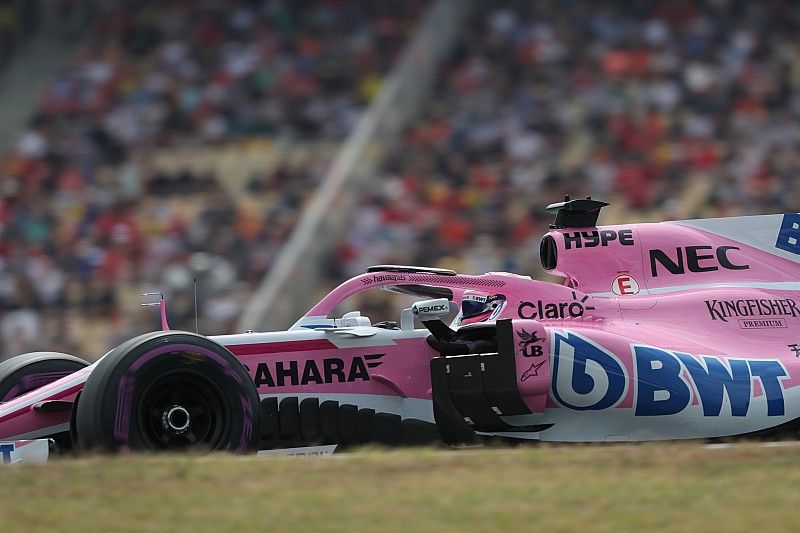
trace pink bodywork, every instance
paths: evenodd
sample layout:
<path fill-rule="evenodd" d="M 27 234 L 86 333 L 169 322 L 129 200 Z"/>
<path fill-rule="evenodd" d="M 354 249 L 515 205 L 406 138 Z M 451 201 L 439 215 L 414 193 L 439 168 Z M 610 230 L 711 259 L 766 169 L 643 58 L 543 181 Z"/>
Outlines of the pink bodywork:
<path fill-rule="evenodd" d="M 632 422 L 638 392 L 635 347 L 653 347 L 699 360 L 706 355 L 728 364 L 735 359 L 779 361 L 786 373 L 780 379 L 786 410 L 776 423 L 800 417 L 800 360 L 789 347 L 800 342 L 800 315 L 794 313 L 800 267 L 789 252 L 771 249 L 780 229 L 780 215 L 763 217 L 743 217 L 745 224 L 727 225 L 716 220 L 552 230 L 546 237 L 556 249 L 559 264 L 551 271 L 566 278 L 563 286 L 506 273 L 454 276 L 420 272 L 369 272 L 348 280 L 328 294 L 288 331 L 217 336 L 211 339 L 225 346 L 247 366 L 262 396 L 337 396 L 396 399 L 399 413 L 426 418 L 406 410 L 410 406 L 430 412 L 431 391 L 430 360 L 438 355 L 425 341 L 426 330 L 388 330 L 368 327 L 364 336 L 313 328 L 315 320 L 325 320 L 342 300 L 367 289 L 405 285 L 419 285 L 451 288 L 456 302 L 467 289 L 487 290 L 505 295 L 507 303 L 498 319 L 513 319 L 516 370 L 519 394 L 534 416 L 542 416 L 564 431 L 556 440 L 580 440 L 674 438 L 741 433 L 765 428 L 770 424 L 742 416 L 743 431 L 731 430 L 736 421 L 723 413 L 713 420 L 692 415 L 668 420 L 682 424 L 680 431 L 660 431 L 653 417 L 640 417 L 646 430 L 627 429 Z M 566 338 L 584 339 L 607 353 L 624 368 L 625 391 L 609 409 L 586 411 L 570 409 L 553 392 L 553 350 Z M 94 367 L 90 367 L 0 406 L 0 439 L 37 437 L 53 428 L 69 423 L 69 412 L 41 413 L 33 408 L 41 401 L 73 400 Z M 716 313 L 718 302 L 752 301 L 768 302 L 744 305 L 745 318 Z M 612 426 L 607 435 L 581 437 L 581 427 L 594 421 Z M 681 374 L 691 393 L 690 405 L 699 408 L 700 396 L 686 366 Z M 752 374 L 752 405 L 764 394 L 762 379 Z M 774 317 L 756 316 L 752 306 L 771 306 Z M 741 239 L 741 226 L 758 229 Z M 600 245 L 602 232 L 608 239 Z"/>

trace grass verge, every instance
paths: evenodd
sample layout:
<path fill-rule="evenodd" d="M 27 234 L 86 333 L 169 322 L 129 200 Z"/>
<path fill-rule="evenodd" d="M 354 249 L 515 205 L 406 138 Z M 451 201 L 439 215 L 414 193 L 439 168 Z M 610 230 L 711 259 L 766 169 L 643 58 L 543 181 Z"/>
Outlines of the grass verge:
<path fill-rule="evenodd" d="M 487 530 L 607 531 L 648 529 L 728 531 L 800 529 L 800 448 L 771 448 L 752 444 L 719 450 L 692 444 L 649 444 L 639 445 L 541 447 L 506 449 L 363 451 L 322 458 L 203 456 L 140 456 L 64 459 L 42 466 L 0 468 L 0 514 L 4 530 L 198 530 L 340 531 L 345 530 L 398 531 Z"/>

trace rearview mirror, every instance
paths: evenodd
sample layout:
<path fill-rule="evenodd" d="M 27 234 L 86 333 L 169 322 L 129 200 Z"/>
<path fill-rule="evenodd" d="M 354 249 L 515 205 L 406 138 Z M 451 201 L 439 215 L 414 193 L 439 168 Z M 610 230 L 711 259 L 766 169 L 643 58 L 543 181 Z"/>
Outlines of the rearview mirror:
<path fill-rule="evenodd" d="M 416 302 L 412 305 L 412 313 L 422 321 L 434 320 L 450 313 L 450 301 L 445 298 L 440 298 L 438 299 L 424 300 Z"/>

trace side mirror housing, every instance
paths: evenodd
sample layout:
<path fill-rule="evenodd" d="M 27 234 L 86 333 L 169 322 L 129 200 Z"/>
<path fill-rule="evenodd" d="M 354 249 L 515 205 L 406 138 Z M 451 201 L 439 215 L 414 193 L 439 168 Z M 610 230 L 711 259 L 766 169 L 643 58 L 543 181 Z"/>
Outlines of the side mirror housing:
<path fill-rule="evenodd" d="M 440 298 L 438 299 L 424 300 L 414 303 L 411 308 L 413 315 L 417 317 L 423 322 L 437 319 L 450 313 L 450 301 L 445 298 Z"/>

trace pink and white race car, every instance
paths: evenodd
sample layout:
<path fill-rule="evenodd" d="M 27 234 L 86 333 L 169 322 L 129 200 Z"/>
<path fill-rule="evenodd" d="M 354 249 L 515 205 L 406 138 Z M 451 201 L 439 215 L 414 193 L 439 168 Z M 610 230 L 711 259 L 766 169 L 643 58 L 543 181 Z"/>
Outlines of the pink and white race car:
<path fill-rule="evenodd" d="M 286 331 L 215 336 L 168 330 L 145 334 L 116 347 L 92 365 L 60 353 L 24 354 L 0 364 L 0 437 L 7 461 L 37 439 L 54 439 L 62 447 L 101 451 L 209 449 L 242 452 L 261 449 L 323 449 L 360 444 L 471 443 L 490 437 L 544 441 L 588 442 L 712 438 L 771 433 L 797 436 L 800 407 L 800 221 L 800 213 L 595 227 L 603 202 L 587 199 L 552 204 L 555 221 L 540 243 L 543 268 L 566 279 L 559 285 L 508 273 L 461 275 L 449 270 L 395 266 L 376 266 L 336 287 Z M 330 315 L 340 301 L 373 287 L 414 295 L 420 299 L 400 313 L 398 322 L 373 323 L 356 311 L 337 318 Z"/>

